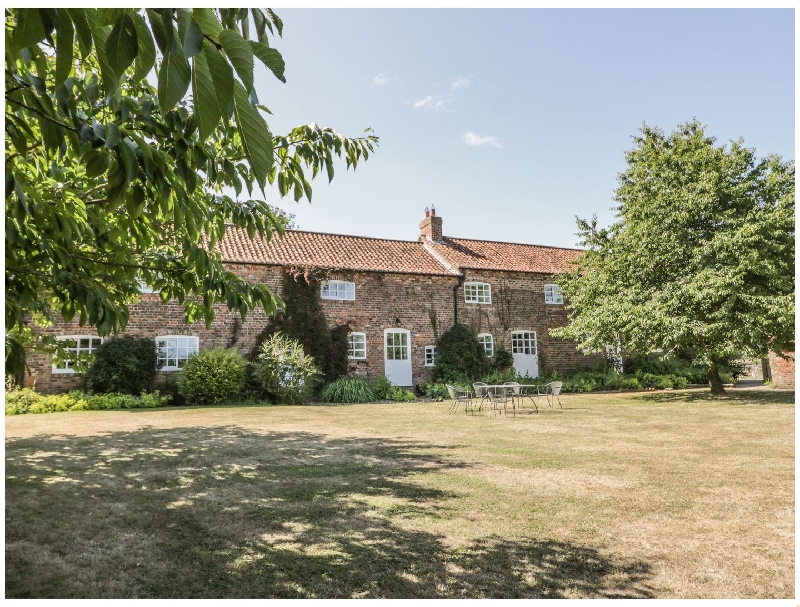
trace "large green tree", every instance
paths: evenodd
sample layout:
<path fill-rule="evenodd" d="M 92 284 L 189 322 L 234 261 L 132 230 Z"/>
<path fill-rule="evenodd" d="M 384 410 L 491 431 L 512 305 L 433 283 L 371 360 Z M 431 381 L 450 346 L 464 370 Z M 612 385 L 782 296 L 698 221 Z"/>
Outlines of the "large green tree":
<path fill-rule="evenodd" d="M 59 351 L 54 339 L 41 336 L 35 326 L 75 317 L 104 335 L 124 329 L 140 280 L 156 288 L 164 299 L 181 301 L 188 321 L 213 321 L 215 303 L 221 302 L 242 313 L 260 306 L 269 314 L 283 304 L 264 284 L 249 285 L 224 268 L 214 245 L 224 235 L 226 221 L 268 238 L 284 229 L 287 219 L 263 200 L 272 185 L 280 196 L 312 199 L 310 180 L 321 171 L 333 178 L 335 157 L 345 157 L 348 168 L 367 158 L 378 140 L 369 130 L 354 140 L 311 123 L 282 136 L 272 134 L 264 116 L 271 112 L 259 102 L 254 85 L 256 60 L 284 83 L 284 60 L 271 41 L 282 34 L 283 22 L 269 9 L 222 9 L 24 8 L 6 10 L 5 78 L 6 202 L 5 312 L 7 372 L 18 372 L 26 346 Z"/>
<path fill-rule="evenodd" d="M 712 393 L 724 393 L 718 367 L 729 357 L 740 355 L 764 357 L 768 351 L 783 352 L 794 348 L 795 245 L 794 240 L 794 163 L 773 155 L 760 159 L 739 140 L 720 147 L 699 122 L 692 120 L 667 136 L 659 129 L 644 125 L 627 155 L 627 169 L 619 175 L 617 219 L 609 228 L 598 228 L 596 221 L 577 221 L 587 250 L 573 269 L 557 278 L 567 300 L 569 324 L 550 334 L 576 340 L 581 348 L 602 351 L 604 344 L 621 344 L 625 353 L 647 353 L 657 349 L 690 352 L 706 365 Z"/>

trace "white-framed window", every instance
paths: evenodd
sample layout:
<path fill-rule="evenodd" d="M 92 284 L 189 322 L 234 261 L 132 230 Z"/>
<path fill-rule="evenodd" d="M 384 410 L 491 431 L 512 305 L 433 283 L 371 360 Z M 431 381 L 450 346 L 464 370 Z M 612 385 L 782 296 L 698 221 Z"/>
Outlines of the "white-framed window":
<path fill-rule="evenodd" d="M 487 334 L 483 333 L 478 335 L 477 338 L 479 342 L 483 347 L 486 357 L 492 357 L 494 353 L 493 337 L 491 334 Z"/>
<path fill-rule="evenodd" d="M 465 303 L 492 304 L 491 291 L 491 286 L 489 283 L 481 282 L 464 282 Z"/>
<path fill-rule="evenodd" d="M 355 332 L 348 333 L 348 358 L 354 360 L 366 360 L 366 337 L 365 333 Z"/>
<path fill-rule="evenodd" d="M 560 289 L 558 285 L 554 284 L 544 284 L 545 304 L 563 304 L 563 296 Z"/>
<path fill-rule="evenodd" d="M 184 336 L 175 335 L 171 336 L 160 336 L 156 337 L 156 344 L 158 351 L 158 360 L 161 365 L 160 369 L 163 371 L 174 371 L 183 368 L 190 355 L 199 352 L 199 338 L 196 336 Z"/>
<path fill-rule="evenodd" d="M 346 281 L 335 280 L 321 282 L 321 295 L 322 299 L 335 300 L 355 300 L 355 283 Z"/>
<path fill-rule="evenodd" d="M 431 367 L 435 366 L 435 354 L 436 348 L 433 344 L 425 347 L 424 354 L 424 365 L 427 367 Z"/>
<path fill-rule="evenodd" d="M 512 354 L 535 355 L 537 354 L 537 334 L 533 331 L 516 331 L 511 333 Z"/>
<path fill-rule="evenodd" d="M 92 354 L 102 343 L 103 339 L 97 336 L 85 335 L 71 335 L 69 336 L 61 336 L 57 337 L 58 342 L 63 342 L 64 351 L 73 352 L 77 355 L 80 354 Z M 52 373 L 75 373 L 73 366 L 73 360 L 68 359 L 52 365 Z"/>

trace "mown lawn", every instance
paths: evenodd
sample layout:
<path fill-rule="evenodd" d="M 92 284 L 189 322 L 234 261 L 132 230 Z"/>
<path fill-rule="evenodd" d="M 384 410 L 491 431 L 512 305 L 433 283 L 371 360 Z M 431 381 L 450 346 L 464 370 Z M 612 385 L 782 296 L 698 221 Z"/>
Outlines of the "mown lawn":
<path fill-rule="evenodd" d="M 8 417 L 6 423 L 6 597 L 391 598 L 495 597 L 794 598 L 794 392 L 740 390 L 714 400 L 701 391 L 565 396 L 563 410 L 504 417 L 447 415 L 448 403 L 332 406 L 231 407 L 62 413 Z"/>

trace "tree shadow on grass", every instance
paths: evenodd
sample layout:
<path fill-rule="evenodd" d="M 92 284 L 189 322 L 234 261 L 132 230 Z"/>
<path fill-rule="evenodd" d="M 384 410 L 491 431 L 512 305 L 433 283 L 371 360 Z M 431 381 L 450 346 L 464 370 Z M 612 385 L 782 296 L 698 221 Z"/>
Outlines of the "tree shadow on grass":
<path fill-rule="evenodd" d="M 675 391 L 655 392 L 632 396 L 630 400 L 651 403 L 665 403 L 676 402 L 699 403 L 727 403 L 733 405 L 771 405 L 794 404 L 795 400 L 795 391 L 780 391 L 768 389 L 749 389 L 745 390 L 733 388 L 728 388 L 725 395 L 715 396 L 708 391 Z"/>
<path fill-rule="evenodd" d="M 420 528 L 458 515 L 456 492 L 426 487 L 419 479 L 468 465 L 448 459 L 445 447 L 409 441 L 354 438 L 335 439 L 307 432 L 255 433 L 233 427 L 187 428 L 145 429 L 84 438 L 44 436 L 6 442 L 6 596 L 10 598 L 177 598 L 420 598 L 651 597 L 649 565 L 610 558 L 589 547 L 544 539 L 464 538 L 465 549 L 451 550 L 444 536 Z"/>

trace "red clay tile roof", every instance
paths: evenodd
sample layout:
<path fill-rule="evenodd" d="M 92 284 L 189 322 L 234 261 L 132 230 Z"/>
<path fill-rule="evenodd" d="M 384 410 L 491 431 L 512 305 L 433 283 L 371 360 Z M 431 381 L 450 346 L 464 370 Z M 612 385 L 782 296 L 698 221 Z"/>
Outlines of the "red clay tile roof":
<path fill-rule="evenodd" d="M 226 236 L 216 245 L 225 262 L 252 263 L 364 271 L 434 275 L 452 275 L 463 268 L 552 274 L 566 269 L 569 263 L 577 258 L 582 251 L 575 249 L 443 237 L 442 241 L 436 242 L 424 238 L 419 241 L 403 241 L 292 230 L 287 230 L 283 238 L 277 235 L 269 242 L 258 236 L 250 240 L 246 231 L 228 226 Z M 427 251 L 426 245 L 434 254 Z"/>
<path fill-rule="evenodd" d="M 445 236 L 441 242 L 427 241 L 428 246 L 452 266 L 456 268 L 498 270 L 552 274 L 566 270 L 570 262 L 578 258 L 582 250 L 534 245 L 450 238 Z"/>
<path fill-rule="evenodd" d="M 403 241 L 292 230 L 287 230 L 283 238 L 277 235 L 269 242 L 257 235 L 251 242 L 245 230 L 227 226 L 226 236 L 216 245 L 225 262 L 255 263 L 363 271 L 436 275 L 453 275 L 448 270 L 426 251 L 421 242 Z"/>

